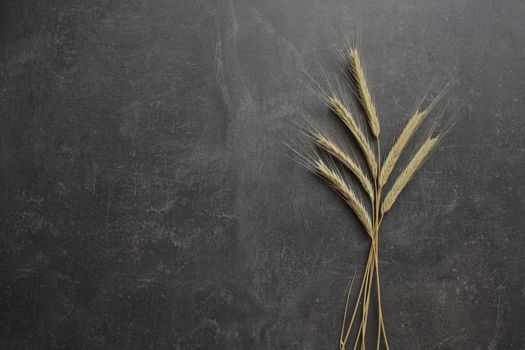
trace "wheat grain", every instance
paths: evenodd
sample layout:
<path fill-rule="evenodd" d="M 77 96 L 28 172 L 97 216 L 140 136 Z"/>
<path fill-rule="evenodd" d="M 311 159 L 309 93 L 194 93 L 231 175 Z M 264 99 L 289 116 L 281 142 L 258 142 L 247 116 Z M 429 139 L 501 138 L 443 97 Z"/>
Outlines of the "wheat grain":
<path fill-rule="evenodd" d="M 318 174 L 326 180 L 336 192 L 338 192 L 354 212 L 359 220 L 363 225 L 367 233 L 371 236 L 372 234 L 372 225 L 370 217 L 367 211 L 352 189 L 348 186 L 339 173 L 329 166 L 320 157 L 315 163 L 315 167 Z"/>
<path fill-rule="evenodd" d="M 352 76 L 354 77 L 358 93 L 359 100 L 366 114 L 369 125 L 373 135 L 377 138 L 380 133 L 380 125 L 375 106 L 373 102 L 369 88 L 366 79 L 363 65 L 358 50 L 352 47 L 348 52 L 348 59 L 350 64 Z"/>

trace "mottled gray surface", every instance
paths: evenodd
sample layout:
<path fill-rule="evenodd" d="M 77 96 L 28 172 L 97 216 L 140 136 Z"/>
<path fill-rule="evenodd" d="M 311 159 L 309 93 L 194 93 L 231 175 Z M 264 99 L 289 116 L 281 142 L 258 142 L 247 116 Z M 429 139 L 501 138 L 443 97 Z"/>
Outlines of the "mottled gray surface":
<path fill-rule="evenodd" d="M 14 349 L 335 349 L 348 277 L 363 266 L 368 243 L 360 227 L 342 203 L 324 184 L 293 162 L 283 142 L 293 136 L 292 122 L 304 115 L 323 123 L 333 118 L 305 86 L 310 76 L 319 77 L 318 60 L 328 72 L 336 72 L 337 62 L 331 45 L 340 28 L 360 29 L 369 78 L 382 116 L 384 138 L 390 141 L 419 95 L 433 82 L 437 88 L 454 76 L 459 82 L 450 94 L 450 104 L 463 115 L 461 121 L 406 191 L 384 223 L 380 262 L 382 270 L 384 309 L 392 349 L 525 349 L 524 137 L 525 133 L 525 2 L 496 0 L 398 1 L 260 1 L 145 1 L 24 1 L 1 1 L 0 140 L 0 348 Z"/>

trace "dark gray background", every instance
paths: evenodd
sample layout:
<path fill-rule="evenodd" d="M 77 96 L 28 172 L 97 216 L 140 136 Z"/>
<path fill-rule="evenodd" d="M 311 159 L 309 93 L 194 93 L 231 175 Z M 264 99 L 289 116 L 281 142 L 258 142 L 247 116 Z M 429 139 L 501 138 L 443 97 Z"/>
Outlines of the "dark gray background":
<path fill-rule="evenodd" d="M 308 89 L 309 77 L 319 78 L 319 62 L 327 72 L 336 72 L 337 61 L 333 48 L 339 30 L 360 31 L 371 85 L 381 116 L 386 146 L 401 126 L 418 96 L 433 82 L 437 89 L 454 76 L 458 83 L 450 92 L 449 104 L 462 114 L 460 122 L 406 190 L 384 223 L 380 257 L 386 323 L 393 349 L 525 349 L 524 137 L 525 133 L 525 1 L 490 0 L 423 1 L 277 1 L 166 1 L 42 1 L 1 1 L 0 166 L 1 202 L 0 273 L 0 348 L 13 349 L 335 349 L 347 283 L 351 275 L 363 267 L 368 241 L 345 205 L 323 183 L 295 163 L 283 143 L 294 135 L 292 123 L 300 117 L 313 118 L 323 124 L 332 117 Z"/>

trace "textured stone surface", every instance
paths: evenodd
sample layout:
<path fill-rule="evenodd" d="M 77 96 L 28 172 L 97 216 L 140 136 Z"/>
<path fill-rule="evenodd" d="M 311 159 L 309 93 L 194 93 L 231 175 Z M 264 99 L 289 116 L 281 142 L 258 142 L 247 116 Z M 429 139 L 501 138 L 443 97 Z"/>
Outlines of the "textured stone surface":
<path fill-rule="evenodd" d="M 450 94 L 450 105 L 463 116 L 452 133 L 417 176 L 385 220 L 381 249 L 384 308 L 392 349 L 525 349 L 524 155 L 525 115 L 525 5 L 524 1 L 470 0 L 420 2 L 409 0 L 387 1 L 165 1 L 24 1 L 1 1 L 0 18 L 1 65 L 0 86 L 0 348 L 11 349 L 335 349 L 348 277 L 363 266 L 368 243 L 360 227 L 341 201 L 320 181 L 292 161 L 284 144 L 293 134 L 292 122 L 305 115 L 329 126 L 331 116 L 306 87 L 311 78 L 320 78 L 318 61 L 330 74 L 338 69 L 332 46 L 342 29 L 360 29 L 370 82 L 381 114 L 384 136 L 390 143 L 416 99 L 433 82 L 437 89 L 454 76 L 459 82 Z"/>

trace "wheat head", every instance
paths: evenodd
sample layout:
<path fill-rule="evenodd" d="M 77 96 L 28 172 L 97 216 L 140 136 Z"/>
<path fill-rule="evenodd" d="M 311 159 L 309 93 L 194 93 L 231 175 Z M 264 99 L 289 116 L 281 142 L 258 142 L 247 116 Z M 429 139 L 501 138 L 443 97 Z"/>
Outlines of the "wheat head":
<path fill-rule="evenodd" d="M 427 115 L 428 115 L 428 110 L 415 112 L 409 120 L 396 140 L 394 144 L 390 150 L 381 168 L 379 175 L 379 186 L 382 188 L 385 184 L 387 182 L 388 178 L 406 146 Z"/>
<path fill-rule="evenodd" d="M 393 204 L 401 192 L 405 187 L 430 154 L 436 147 L 443 136 L 439 135 L 434 137 L 428 137 L 411 159 L 407 165 L 397 178 L 392 187 L 383 201 L 381 207 L 382 216 L 391 209 Z"/>
<path fill-rule="evenodd" d="M 348 53 L 348 60 L 350 64 L 352 76 L 355 80 L 358 93 L 359 100 L 366 114 L 369 125 L 373 135 L 377 138 L 380 133 L 380 125 L 375 106 L 373 102 L 369 88 L 366 79 L 363 65 L 358 50 L 355 48 L 351 48 Z"/>
<path fill-rule="evenodd" d="M 370 171 L 374 179 L 376 178 L 378 165 L 377 164 L 376 158 L 368 140 L 364 133 L 362 132 L 354 118 L 350 112 L 338 97 L 332 96 L 331 97 L 327 97 L 325 101 L 332 111 L 340 118 L 350 131 L 364 156 Z"/>
<path fill-rule="evenodd" d="M 381 168 L 378 180 L 379 187 L 382 188 L 386 183 L 402 152 L 426 117 L 431 113 L 434 108 L 447 92 L 448 85 L 443 89 L 442 89 L 436 97 L 432 99 L 429 105 L 422 111 L 418 110 L 421 102 L 418 103 L 416 109 L 391 148 Z"/>
<path fill-rule="evenodd" d="M 320 157 L 315 161 L 314 166 L 316 171 L 319 175 L 326 180 L 333 189 L 342 196 L 342 197 L 354 212 L 359 220 L 363 225 L 367 233 L 372 237 L 372 223 L 369 214 L 355 193 L 347 184 L 339 173 L 334 168 L 329 166 Z"/>
<path fill-rule="evenodd" d="M 345 166 L 348 170 L 352 172 L 361 184 L 371 200 L 374 200 L 374 192 L 372 184 L 369 178 L 358 163 L 336 142 L 317 131 L 313 130 L 310 132 L 314 142 L 322 148 Z"/>

